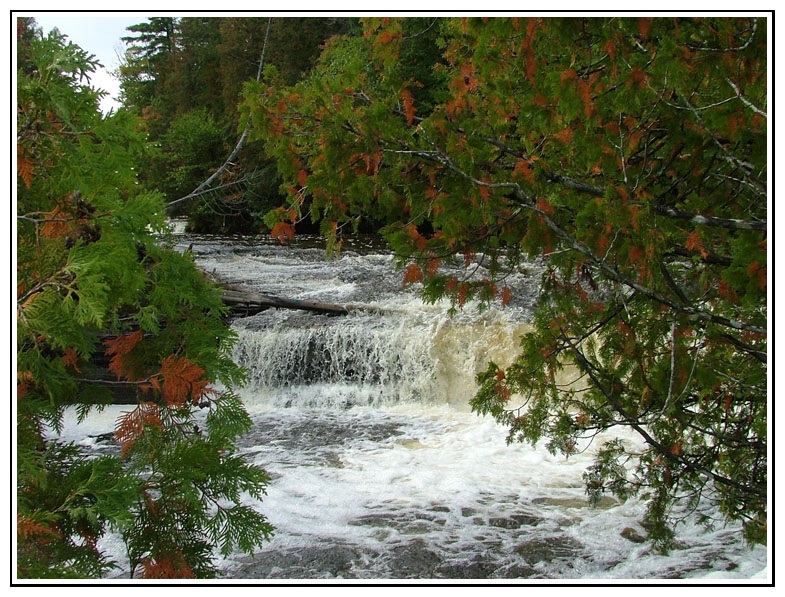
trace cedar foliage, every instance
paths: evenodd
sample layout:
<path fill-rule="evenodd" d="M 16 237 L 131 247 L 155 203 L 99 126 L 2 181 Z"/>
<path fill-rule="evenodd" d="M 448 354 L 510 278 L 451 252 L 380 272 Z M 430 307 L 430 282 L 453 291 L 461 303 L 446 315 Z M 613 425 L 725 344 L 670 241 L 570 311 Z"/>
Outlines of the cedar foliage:
<path fill-rule="evenodd" d="M 750 543 L 767 541 L 767 148 L 766 18 L 737 16 L 693 18 L 442 18 L 428 30 L 441 49 L 441 56 L 417 67 L 430 78 L 426 105 L 421 82 L 402 59 L 421 39 L 406 19 L 372 18 L 363 20 L 363 36 L 331 39 L 312 73 L 298 85 L 247 84 L 242 111 L 254 119 L 254 135 L 276 159 L 289 205 L 266 215 L 269 227 L 309 215 L 337 249 L 341 232 L 384 214 L 405 218 L 384 231 L 400 259 L 404 284 L 422 282 L 424 296 L 432 301 L 447 295 L 458 308 L 471 301 L 511 303 L 517 290 L 504 282 L 526 257 L 543 256 L 547 264 L 533 332 L 523 339 L 518 359 L 504 372 L 493 363 L 478 378 L 480 389 L 471 406 L 509 427 L 509 441 L 544 442 L 549 450 L 569 456 L 602 431 L 621 426 L 635 430 L 647 444 L 642 453 L 631 453 L 618 441 L 605 442 L 584 479 L 592 501 L 609 491 L 622 498 L 638 494 L 648 501 L 646 520 L 650 537 L 661 550 L 671 546 L 674 522 L 693 512 L 706 524 L 740 520 Z M 579 372 L 570 386 L 560 374 L 569 364 Z M 491 276 L 479 278 L 476 265 L 483 264 Z M 446 268 L 464 265 L 458 276 Z"/>
<path fill-rule="evenodd" d="M 238 436 L 250 427 L 249 417 L 231 389 L 243 380 L 242 371 L 229 359 L 233 336 L 221 319 L 225 312 L 218 291 L 205 282 L 189 257 L 161 246 L 161 234 L 166 232 L 161 195 L 140 191 L 132 166 L 134 155 L 146 151 L 138 121 L 123 109 L 104 118 L 98 109 L 99 94 L 88 86 L 96 61 L 55 31 L 45 37 L 29 18 L 18 20 L 17 111 L 17 427 L 17 576 L 21 578 L 82 578 L 103 576 L 115 566 L 96 546 L 108 531 L 120 533 L 127 548 L 132 575 L 150 578 L 215 576 L 215 553 L 226 555 L 237 548 L 250 553 L 273 531 L 263 515 L 243 503 L 247 497 L 261 499 L 268 477 L 264 471 L 245 462 L 233 449 Z M 139 402 L 118 419 L 115 437 L 122 447 L 120 456 L 95 456 L 59 438 L 67 410 L 79 419 L 111 402 L 111 387 L 135 387 Z M 101 379 L 91 361 L 104 352 L 115 380 Z"/>

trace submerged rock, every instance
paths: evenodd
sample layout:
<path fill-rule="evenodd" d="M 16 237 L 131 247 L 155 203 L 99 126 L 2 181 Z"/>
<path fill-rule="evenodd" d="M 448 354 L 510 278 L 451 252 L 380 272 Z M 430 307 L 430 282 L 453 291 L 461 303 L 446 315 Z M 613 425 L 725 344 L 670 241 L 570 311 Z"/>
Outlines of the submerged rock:
<path fill-rule="evenodd" d="M 264 551 L 251 558 L 243 558 L 239 567 L 228 575 L 232 578 L 260 579 L 265 578 L 357 578 L 354 567 L 363 560 L 361 552 L 353 547 L 328 544 L 322 547 L 314 546 L 288 550 L 278 550 Z"/>
<path fill-rule="evenodd" d="M 631 527 L 627 527 L 621 531 L 620 536 L 634 543 L 644 543 L 647 539 Z"/>
<path fill-rule="evenodd" d="M 556 536 L 554 537 L 534 539 L 525 542 L 516 547 L 514 551 L 524 559 L 529 565 L 533 565 L 539 562 L 548 561 L 560 558 L 571 558 L 579 555 L 583 547 L 581 543 L 570 537 L 566 536 Z"/>

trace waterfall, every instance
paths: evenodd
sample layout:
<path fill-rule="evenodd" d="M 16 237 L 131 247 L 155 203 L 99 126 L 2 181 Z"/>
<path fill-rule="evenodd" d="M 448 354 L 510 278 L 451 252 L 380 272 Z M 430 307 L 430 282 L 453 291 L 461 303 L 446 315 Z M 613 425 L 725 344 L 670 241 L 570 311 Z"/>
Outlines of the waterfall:
<path fill-rule="evenodd" d="M 234 326 L 239 338 L 233 354 L 237 362 L 248 369 L 249 380 L 244 393 L 247 402 L 265 401 L 274 406 L 341 407 L 404 403 L 447 404 L 465 410 L 476 389 L 475 376 L 492 360 L 507 367 L 526 326 L 497 311 L 488 312 L 472 320 L 451 318 L 443 312 L 428 312 L 412 308 L 392 315 L 356 314 L 345 317 L 311 317 L 311 324 L 302 325 L 302 317 L 257 330 L 241 323 Z"/>

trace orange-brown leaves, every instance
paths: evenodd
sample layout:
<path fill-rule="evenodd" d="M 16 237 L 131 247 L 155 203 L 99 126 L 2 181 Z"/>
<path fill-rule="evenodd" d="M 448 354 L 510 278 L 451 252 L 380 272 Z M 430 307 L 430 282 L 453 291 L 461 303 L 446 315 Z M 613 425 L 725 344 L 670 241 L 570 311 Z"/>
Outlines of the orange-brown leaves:
<path fill-rule="evenodd" d="M 584 105 L 584 112 L 586 117 L 589 118 L 594 110 L 592 105 L 591 88 L 591 83 L 584 79 L 579 79 L 577 82 L 578 91 Z"/>
<path fill-rule="evenodd" d="M 501 293 L 502 307 L 506 306 L 510 301 L 512 297 L 512 293 L 510 289 L 506 286 L 502 289 Z"/>
<path fill-rule="evenodd" d="M 72 368 L 77 372 L 81 372 L 77 365 L 78 357 L 77 352 L 72 348 L 70 347 L 66 349 L 65 353 L 62 358 L 63 362 L 68 366 Z"/>
<path fill-rule="evenodd" d="M 374 43 L 379 44 L 386 45 L 401 40 L 401 33 L 393 33 L 389 31 L 382 31 L 376 38 Z"/>
<path fill-rule="evenodd" d="M 616 57 L 616 45 L 615 41 L 611 39 L 606 42 L 604 46 L 605 52 L 610 56 L 613 61 Z"/>
<path fill-rule="evenodd" d="M 436 274 L 441 264 L 441 260 L 437 258 L 433 258 L 428 261 L 426 267 L 426 272 L 427 276 L 432 277 Z"/>
<path fill-rule="evenodd" d="M 495 384 L 494 388 L 504 402 L 508 401 L 510 397 L 510 391 L 503 383 Z M 503 375 L 503 371 L 499 372 Z"/>
<path fill-rule="evenodd" d="M 598 253 L 604 253 L 610 244 L 610 239 L 606 236 L 600 233 L 597 238 L 596 243 Z"/>
<path fill-rule="evenodd" d="M 55 529 L 18 514 L 17 515 L 17 534 L 20 539 L 27 539 L 39 535 L 46 535 L 54 537 L 62 537 L 61 533 Z"/>
<path fill-rule="evenodd" d="M 409 91 L 404 89 L 401 93 L 403 100 L 404 105 L 404 109 L 406 116 L 407 122 L 410 126 L 412 124 L 416 110 L 414 106 L 414 99 L 412 95 Z"/>
<path fill-rule="evenodd" d="M 415 225 L 411 224 L 407 226 L 407 231 L 410 238 L 419 250 L 424 250 L 427 246 L 427 242 L 426 238 L 422 236 Z"/>
<path fill-rule="evenodd" d="M 575 69 L 570 68 L 562 72 L 560 80 L 560 83 L 564 83 L 567 80 L 573 80 L 578 78 L 578 75 Z"/>
<path fill-rule="evenodd" d="M 285 243 L 289 240 L 293 240 L 295 237 L 295 231 L 294 226 L 286 222 L 280 222 L 271 229 L 270 235 L 278 240 L 282 243 Z"/>
<path fill-rule="evenodd" d="M 115 437 L 121 446 L 121 453 L 124 457 L 142 435 L 143 435 L 145 426 L 151 426 L 162 427 L 159 408 L 155 403 L 141 401 L 135 409 L 124 413 L 118 420 L 116 424 Z"/>
<path fill-rule="evenodd" d="M 549 216 L 553 215 L 555 213 L 555 209 L 553 205 L 549 203 L 546 199 L 541 197 L 537 199 L 536 206 L 545 214 Z"/>
<path fill-rule="evenodd" d="M 646 40 L 648 38 L 651 27 L 653 21 L 653 17 L 643 17 L 638 19 L 638 29 L 641 35 L 642 39 Z"/>
<path fill-rule="evenodd" d="M 630 226 L 634 229 L 632 230 L 638 231 L 640 227 L 639 221 L 641 216 L 641 210 L 637 206 L 633 205 L 628 205 L 628 211 L 630 214 Z"/>
<path fill-rule="evenodd" d="M 143 335 L 141 329 L 128 334 L 112 339 L 107 340 L 103 343 L 107 346 L 106 355 L 112 356 L 108 368 L 119 379 L 125 378 L 127 380 L 133 379 L 133 371 L 126 372 L 126 357 L 142 339 Z"/>
<path fill-rule="evenodd" d="M 644 252 L 639 246 L 631 245 L 628 250 L 628 254 L 630 262 L 634 264 L 638 264 L 643 256 Z"/>
<path fill-rule="evenodd" d="M 462 113 L 465 108 L 467 104 L 466 100 L 462 98 L 452 100 L 448 100 L 445 105 L 445 109 L 448 115 L 451 120 Z"/>
<path fill-rule="evenodd" d="M 553 137 L 560 141 L 565 145 L 571 144 L 574 135 L 574 131 L 568 127 L 557 133 L 553 134 Z"/>
<path fill-rule="evenodd" d="M 196 578 L 194 573 L 186 561 L 182 553 L 176 551 L 166 556 L 160 556 L 154 559 L 146 557 L 143 561 L 143 569 L 142 578 L 147 579 L 168 579 L 187 578 L 191 579 Z"/>
<path fill-rule="evenodd" d="M 697 231 L 692 231 L 689 235 L 685 243 L 685 247 L 690 250 L 694 251 L 698 251 L 704 259 L 707 258 L 709 254 L 704 245 L 700 235 Z"/>
<path fill-rule="evenodd" d="M 163 397 L 167 406 L 176 408 L 183 406 L 189 394 L 195 402 L 206 392 L 209 381 L 201 379 L 204 374 L 204 370 L 186 358 L 170 355 L 163 360 L 160 374 L 163 379 L 163 383 L 161 388 Z"/>
<path fill-rule="evenodd" d="M 422 281 L 424 277 L 422 271 L 418 265 L 414 264 L 410 264 L 405 270 L 402 285 L 404 287 L 411 283 Z"/>
<path fill-rule="evenodd" d="M 32 183 L 32 178 L 34 171 L 34 164 L 25 148 L 18 143 L 17 146 L 17 173 L 19 177 L 21 177 L 27 188 L 30 188 Z"/>
<path fill-rule="evenodd" d="M 469 267 L 469 266 L 473 261 L 475 256 L 475 252 L 471 247 L 467 247 L 461 252 L 463 256 L 464 264 L 465 267 Z"/>
<path fill-rule="evenodd" d="M 514 173 L 521 174 L 528 183 L 534 184 L 535 180 L 534 176 L 533 163 L 534 160 L 519 159 L 513 171 Z"/>
<path fill-rule="evenodd" d="M 457 299 L 459 307 L 462 308 L 464 305 L 468 297 L 469 287 L 467 284 L 459 284 L 457 294 Z"/>
<path fill-rule="evenodd" d="M 22 384 L 24 385 L 34 383 L 34 379 L 31 371 L 21 371 L 17 368 L 17 384 Z"/>
<path fill-rule="evenodd" d="M 298 175 L 298 181 L 301 187 L 305 187 L 307 182 L 307 178 L 308 174 L 305 170 L 299 170 Z"/>
<path fill-rule="evenodd" d="M 766 288 L 767 282 L 767 269 L 765 266 L 761 266 L 758 261 L 754 261 L 748 266 L 747 271 L 747 275 L 751 277 L 756 277 L 759 287 L 763 292 Z"/>
<path fill-rule="evenodd" d="M 44 214 L 44 219 L 47 220 L 41 228 L 41 236 L 45 238 L 52 239 L 58 238 L 63 236 L 69 232 L 71 228 L 71 222 L 63 221 L 68 219 L 68 215 L 61 211 L 60 207 L 57 206 L 50 211 Z"/>
<path fill-rule="evenodd" d="M 739 303 L 739 297 L 735 290 L 731 288 L 728 282 L 724 280 L 720 280 L 717 287 L 719 295 L 723 298 L 733 303 Z"/>
<path fill-rule="evenodd" d="M 646 87 L 646 80 L 647 76 L 644 70 L 639 67 L 633 67 L 630 71 L 628 76 L 627 85 L 628 86 L 636 84 L 642 89 Z"/>

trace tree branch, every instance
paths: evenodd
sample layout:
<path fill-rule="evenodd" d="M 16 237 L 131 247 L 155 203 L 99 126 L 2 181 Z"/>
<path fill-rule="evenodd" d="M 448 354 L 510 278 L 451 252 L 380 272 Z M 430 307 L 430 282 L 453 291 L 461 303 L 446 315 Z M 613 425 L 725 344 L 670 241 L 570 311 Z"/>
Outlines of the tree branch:
<path fill-rule="evenodd" d="M 197 196 L 226 170 L 230 166 L 245 144 L 253 124 L 250 119 L 248 123 L 233 151 L 225 161 L 213 174 L 190 193 L 180 198 L 170 202 L 166 205 L 165 210 L 166 214 L 171 214 L 174 210 L 175 206 L 181 203 Z M 271 21 L 272 17 L 269 16 L 264 41 L 257 72 L 256 81 L 260 81 L 262 73 Z"/>

